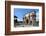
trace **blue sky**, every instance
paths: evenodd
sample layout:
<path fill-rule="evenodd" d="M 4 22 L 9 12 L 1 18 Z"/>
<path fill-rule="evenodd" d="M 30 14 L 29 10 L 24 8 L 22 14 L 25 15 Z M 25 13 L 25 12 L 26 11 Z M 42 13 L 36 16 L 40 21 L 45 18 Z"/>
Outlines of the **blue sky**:
<path fill-rule="evenodd" d="M 39 9 L 30 9 L 18 8 L 14 8 L 14 16 L 15 16 L 19 17 L 17 18 L 20 22 L 21 21 L 23 20 L 23 16 L 27 13 L 31 13 L 33 10 L 36 11 L 36 15 L 37 15 L 36 19 L 38 20 L 39 14 Z"/>

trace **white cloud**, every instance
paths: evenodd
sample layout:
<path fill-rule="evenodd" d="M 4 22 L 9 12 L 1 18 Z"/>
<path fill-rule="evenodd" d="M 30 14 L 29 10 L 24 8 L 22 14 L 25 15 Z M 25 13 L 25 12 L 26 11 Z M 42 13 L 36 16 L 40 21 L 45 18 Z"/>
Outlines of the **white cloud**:
<path fill-rule="evenodd" d="M 17 20 L 19 21 L 23 21 L 23 20 L 18 18 Z"/>

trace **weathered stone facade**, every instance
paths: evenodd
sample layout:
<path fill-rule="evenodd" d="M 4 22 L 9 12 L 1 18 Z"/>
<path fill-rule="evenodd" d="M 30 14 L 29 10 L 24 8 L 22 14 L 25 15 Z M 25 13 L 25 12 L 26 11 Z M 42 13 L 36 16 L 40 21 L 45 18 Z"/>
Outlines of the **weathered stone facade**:
<path fill-rule="evenodd" d="M 23 19 L 23 22 L 26 24 L 34 24 L 36 20 L 36 13 L 32 12 L 27 14 L 26 14 Z"/>

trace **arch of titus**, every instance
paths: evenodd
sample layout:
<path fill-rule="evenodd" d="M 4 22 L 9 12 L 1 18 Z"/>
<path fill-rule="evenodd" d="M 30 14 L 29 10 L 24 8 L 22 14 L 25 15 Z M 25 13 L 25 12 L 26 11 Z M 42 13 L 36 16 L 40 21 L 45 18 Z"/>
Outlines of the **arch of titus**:
<path fill-rule="evenodd" d="M 36 21 L 36 13 L 34 12 L 30 12 L 32 13 L 28 13 L 24 16 L 23 20 L 24 24 L 34 24 Z"/>

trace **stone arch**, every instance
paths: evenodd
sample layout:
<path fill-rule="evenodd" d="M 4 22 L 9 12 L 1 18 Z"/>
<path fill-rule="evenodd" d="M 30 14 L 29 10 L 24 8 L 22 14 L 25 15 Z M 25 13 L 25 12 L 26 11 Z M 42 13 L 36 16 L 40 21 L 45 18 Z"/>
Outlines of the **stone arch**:
<path fill-rule="evenodd" d="M 32 22 L 33 25 L 34 23 L 34 21 L 37 21 L 33 19 L 35 18 L 33 17 L 36 17 L 36 14 L 31 12 L 32 13 L 29 13 L 25 14 L 24 19 L 25 24 L 30 24 Z M 26 16 L 26 20 L 25 18 Z M 30 18 L 31 16 L 32 18 Z"/>

